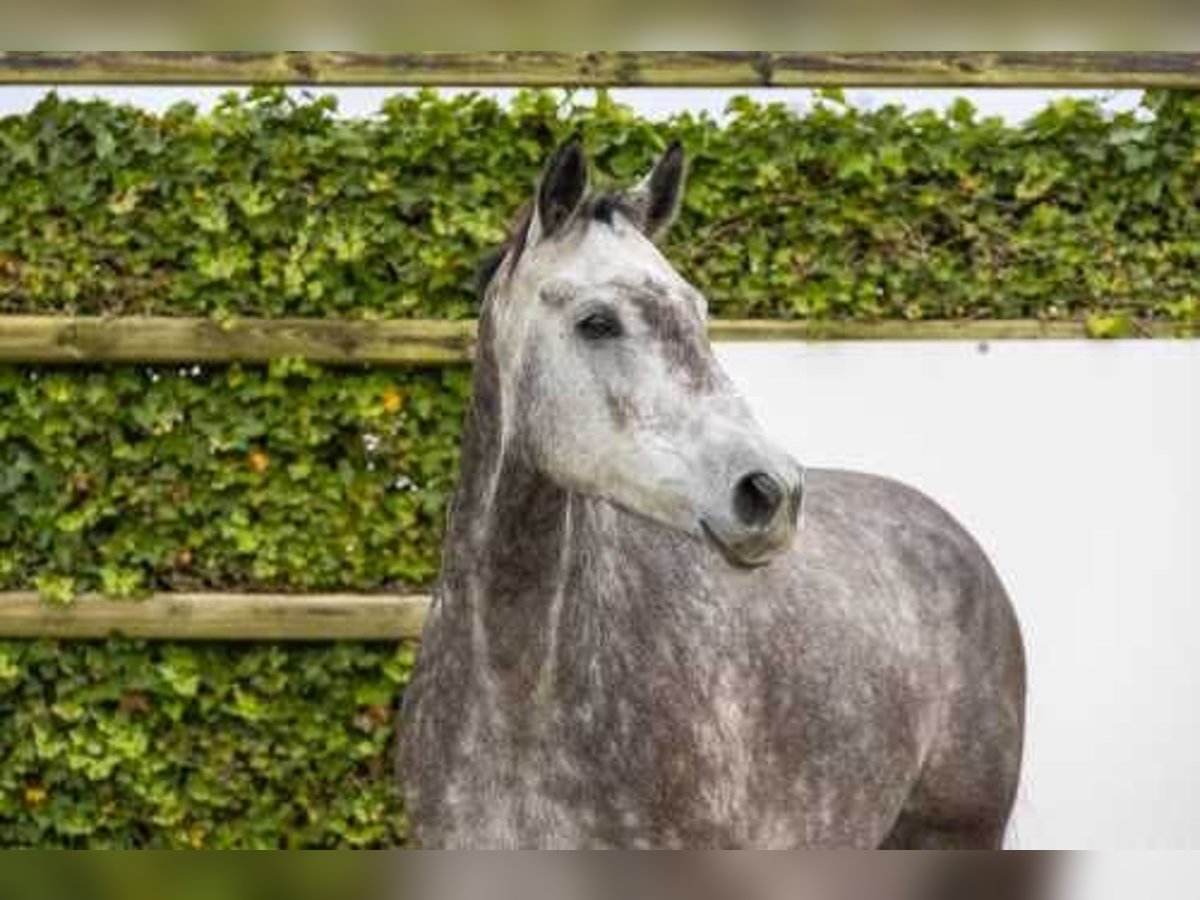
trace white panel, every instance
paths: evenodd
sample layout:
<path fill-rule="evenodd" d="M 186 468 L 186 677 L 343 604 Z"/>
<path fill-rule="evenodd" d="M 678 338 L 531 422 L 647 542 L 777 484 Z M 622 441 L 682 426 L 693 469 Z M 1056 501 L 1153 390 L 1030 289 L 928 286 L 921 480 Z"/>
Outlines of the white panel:
<path fill-rule="evenodd" d="M 1031 713 L 1027 776 L 1013 834 L 1018 847 L 1046 849 L 1200 849 L 1200 371 L 1200 342 L 995 342 L 985 348 L 969 343 L 851 343 L 720 346 L 718 353 L 768 429 L 806 465 L 866 469 L 913 483 L 947 506 L 985 545 L 1010 589 L 1026 628 L 1031 660 Z"/>

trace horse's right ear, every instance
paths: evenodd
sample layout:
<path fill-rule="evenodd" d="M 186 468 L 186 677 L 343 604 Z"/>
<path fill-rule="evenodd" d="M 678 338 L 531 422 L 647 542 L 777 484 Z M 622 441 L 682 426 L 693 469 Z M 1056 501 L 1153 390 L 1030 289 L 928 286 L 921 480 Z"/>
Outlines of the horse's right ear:
<path fill-rule="evenodd" d="M 577 135 L 558 148 L 548 164 L 539 184 L 533 219 L 530 229 L 530 243 L 555 236 L 570 219 L 583 202 L 588 190 L 588 165 L 581 140 Z"/>
<path fill-rule="evenodd" d="M 657 240 L 667 231 L 678 214 L 686 178 L 686 162 L 683 147 L 678 141 L 673 141 L 648 176 L 624 195 L 629 208 L 630 217 L 650 240 Z"/>

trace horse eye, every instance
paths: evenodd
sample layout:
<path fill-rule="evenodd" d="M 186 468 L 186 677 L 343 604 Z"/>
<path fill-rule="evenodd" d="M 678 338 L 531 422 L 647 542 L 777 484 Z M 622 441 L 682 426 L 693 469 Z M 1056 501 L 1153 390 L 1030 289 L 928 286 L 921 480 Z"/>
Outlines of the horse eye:
<path fill-rule="evenodd" d="M 613 311 L 602 310 L 591 313 L 580 320 L 576 325 L 576 329 L 580 336 L 586 340 L 593 341 L 609 340 L 622 336 L 623 330 L 620 320 Z"/>

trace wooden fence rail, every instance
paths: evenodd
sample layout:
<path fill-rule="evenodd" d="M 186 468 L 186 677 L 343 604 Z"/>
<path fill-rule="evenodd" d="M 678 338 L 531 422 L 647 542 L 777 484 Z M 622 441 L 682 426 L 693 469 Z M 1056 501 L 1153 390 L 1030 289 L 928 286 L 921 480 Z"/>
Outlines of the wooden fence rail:
<path fill-rule="evenodd" d="M 0 316 L 0 361 L 31 363 L 192 363 L 263 362 L 283 358 L 302 358 L 325 364 L 442 365 L 467 362 L 473 354 L 475 323 L 431 320 L 355 321 L 315 319 L 244 319 L 223 321 L 193 318 L 138 317 L 99 318 L 42 316 Z"/>
<path fill-rule="evenodd" d="M 425 320 L 354 321 L 314 319 L 244 319 L 225 321 L 185 318 L 87 318 L 44 316 L 0 316 L 0 362 L 55 364 L 146 364 L 262 362 L 283 358 L 301 358 L 328 365 L 436 366 L 470 361 L 474 352 L 475 323 Z M 1016 339 L 1078 339 L 1090 336 L 1087 322 L 1022 320 L 838 322 L 757 320 L 753 321 L 717 320 L 710 324 L 710 335 L 715 341 L 942 340 L 985 341 Z M 1187 337 L 1197 330 L 1181 323 L 1137 323 L 1129 330 L 1130 337 Z"/>
<path fill-rule="evenodd" d="M 165 593 L 141 600 L 113 600 L 84 595 L 68 606 L 46 604 L 33 592 L 0 593 L 0 638 L 21 639 L 41 638 L 87 640 L 117 637 L 180 641 L 330 641 L 334 640 L 393 641 L 420 637 L 430 598 L 418 595 L 362 595 L 356 594 L 280 595 Z"/>
<path fill-rule="evenodd" d="M 0 51 L 0 83 L 83 84 L 234 84 L 267 83 L 300 85 L 653 86 L 761 87 L 842 86 L 1200 88 L 1200 52 L 885 51 L 877 52 L 720 51 L 417 51 L 402 52 L 316 51 Z"/>

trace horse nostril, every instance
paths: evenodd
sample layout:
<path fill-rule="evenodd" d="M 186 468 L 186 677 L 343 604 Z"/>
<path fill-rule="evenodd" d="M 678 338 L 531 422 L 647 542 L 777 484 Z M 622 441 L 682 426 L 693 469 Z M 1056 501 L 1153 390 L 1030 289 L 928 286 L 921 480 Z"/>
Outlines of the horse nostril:
<path fill-rule="evenodd" d="M 774 477 L 762 472 L 755 472 L 741 479 L 734 489 L 734 511 L 737 517 L 744 525 L 754 528 L 764 528 L 773 522 L 784 502 L 786 492 L 783 486 Z"/>

